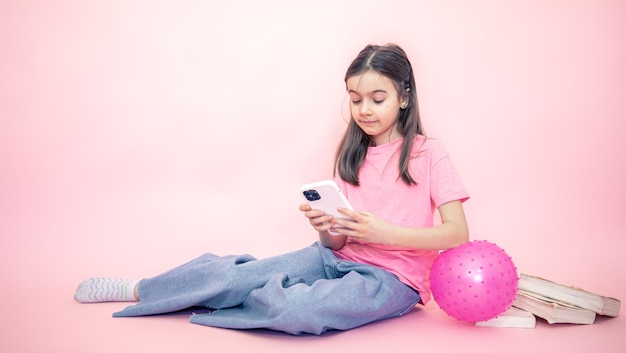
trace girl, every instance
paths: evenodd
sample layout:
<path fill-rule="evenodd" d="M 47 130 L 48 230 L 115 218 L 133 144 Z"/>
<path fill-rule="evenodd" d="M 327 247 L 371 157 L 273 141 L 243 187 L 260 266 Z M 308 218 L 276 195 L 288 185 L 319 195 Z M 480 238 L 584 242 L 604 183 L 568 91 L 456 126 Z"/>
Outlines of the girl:
<path fill-rule="evenodd" d="M 468 240 L 468 230 L 462 206 L 468 195 L 443 147 L 437 141 L 424 137 L 419 116 L 413 70 L 405 52 L 396 45 L 377 46 L 367 45 L 348 68 L 344 81 L 350 98 L 351 121 L 336 153 L 334 178 L 356 211 L 338 209 L 351 220 L 337 219 L 302 204 L 299 208 L 319 234 L 319 242 L 301 250 L 261 260 L 248 255 L 232 256 L 205 255 L 155 277 L 136 281 L 102 278 L 88 278 L 78 286 L 74 298 L 80 302 L 133 301 L 138 302 L 112 315 L 116 317 L 151 315 L 172 312 L 196 306 L 209 308 L 212 312 L 192 314 L 190 322 L 217 327 L 241 329 L 265 328 L 295 334 L 320 334 L 328 330 L 347 330 L 375 321 L 403 315 L 419 303 L 424 304 L 430 299 L 428 276 L 431 265 L 440 250 L 457 246 Z M 440 213 L 441 223 L 435 226 L 433 220 L 435 209 Z M 340 235 L 328 234 L 331 229 Z"/>

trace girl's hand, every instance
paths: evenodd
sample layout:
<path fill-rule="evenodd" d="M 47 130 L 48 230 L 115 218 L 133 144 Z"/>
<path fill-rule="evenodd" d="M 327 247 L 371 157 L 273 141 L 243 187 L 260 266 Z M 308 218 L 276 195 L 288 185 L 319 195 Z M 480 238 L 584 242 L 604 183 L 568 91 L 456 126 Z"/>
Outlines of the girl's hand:
<path fill-rule="evenodd" d="M 381 218 L 369 212 L 358 212 L 343 208 L 339 208 L 338 211 L 346 216 L 350 218 L 350 220 L 340 219 L 338 218 L 334 220 L 335 225 L 332 230 L 352 238 L 372 243 L 379 243 L 377 244 L 389 243 L 388 235 L 391 234 L 394 226 Z"/>
<path fill-rule="evenodd" d="M 331 215 L 325 215 L 324 211 L 318 210 L 314 210 L 307 204 L 302 204 L 299 208 L 309 220 L 310 224 L 318 231 L 321 244 L 326 247 L 335 250 L 341 249 L 346 244 L 346 236 L 340 234 L 334 235 L 329 234 L 328 230 L 335 226 L 335 218 Z"/>
<path fill-rule="evenodd" d="M 319 232 L 323 232 L 328 230 L 335 225 L 334 221 L 336 221 L 332 215 L 325 215 L 324 211 L 318 210 L 314 210 L 307 204 L 302 204 L 299 208 L 300 211 L 304 212 L 305 217 L 307 217 L 309 221 L 313 228 Z"/>

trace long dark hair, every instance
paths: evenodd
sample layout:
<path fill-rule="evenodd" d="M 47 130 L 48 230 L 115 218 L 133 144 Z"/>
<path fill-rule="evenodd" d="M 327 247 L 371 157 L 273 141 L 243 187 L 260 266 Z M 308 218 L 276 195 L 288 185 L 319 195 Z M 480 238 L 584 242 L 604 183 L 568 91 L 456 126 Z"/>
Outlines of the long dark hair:
<path fill-rule="evenodd" d="M 407 100 L 408 104 L 405 109 L 400 109 L 396 124 L 398 132 L 404 137 L 399 160 L 399 175 L 407 185 L 417 184 L 410 174 L 408 166 L 416 135 L 423 135 L 422 126 L 419 113 L 413 69 L 403 49 L 392 43 L 384 46 L 368 45 L 362 50 L 349 66 L 345 76 L 345 82 L 351 77 L 369 71 L 374 71 L 387 77 L 395 83 L 399 99 L 402 101 Z M 337 149 L 335 161 L 335 171 L 342 179 L 351 184 L 359 186 L 358 172 L 364 161 L 371 139 L 367 134 L 363 132 L 353 119 L 350 120 L 348 127 Z"/>

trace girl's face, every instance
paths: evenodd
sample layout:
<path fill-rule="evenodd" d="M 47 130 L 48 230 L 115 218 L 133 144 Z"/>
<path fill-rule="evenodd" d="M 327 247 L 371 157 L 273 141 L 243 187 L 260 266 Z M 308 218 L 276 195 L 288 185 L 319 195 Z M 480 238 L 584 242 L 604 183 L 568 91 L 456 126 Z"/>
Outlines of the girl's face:
<path fill-rule="evenodd" d="M 350 105 L 351 115 L 355 122 L 366 134 L 370 136 L 374 145 L 380 145 L 394 140 L 401 137 L 397 129 L 396 124 L 399 114 L 401 103 L 396 87 L 393 81 L 387 77 L 375 71 L 367 71 L 361 74 L 353 76 L 347 79 L 346 83 L 348 92 L 350 97 Z"/>

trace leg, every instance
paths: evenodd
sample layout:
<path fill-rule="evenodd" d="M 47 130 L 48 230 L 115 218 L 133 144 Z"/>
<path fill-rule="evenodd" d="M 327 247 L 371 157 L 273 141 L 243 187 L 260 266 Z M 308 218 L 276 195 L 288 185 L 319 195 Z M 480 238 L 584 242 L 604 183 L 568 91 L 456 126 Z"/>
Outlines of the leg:
<path fill-rule="evenodd" d="M 282 331 L 293 334 L 309 333 L 320 334 L 328 330 L 346 330 L 379 320 L 399 316 L 411 310 L 419 302 L 420 297 L 414 290 L 402 283 L 391 273 L 375 267 L 351 262 L 339 261 L 335 258 L 333 265 L 336 278 L 319 280 L 312 284 L 308 283 L 290 284 L 285 276 L 279 274 L 273 275 L 264 287 L 253 290 L 240 306 L 218 310 L 209 314 L 194 314 L 189 321 L 193 323 L 226 328 L 246 329 L 265 328 Z M 332 254 L 327 257 L 332 261 Z"/>
<path fill-rule="evenodd" d="M 201 306 L 218 309 L 241 305 L 252 291 L 264 286 L 276 272 L 284 275 L 286 284 L 307 283 L 311 284 L 320 278 L 326 278 L 325 268 L 320 255 L 318 244 L 290 253 L 261 260 L 257 260 L 250 255 L 230 256 L 221 257 L 211 254 L 207 254 L 158 276 L 140 281 L 138 287 L 140 302 L 112 315 L 117 317 L 149 315 L 173 312 L 195 306 Z"/>

